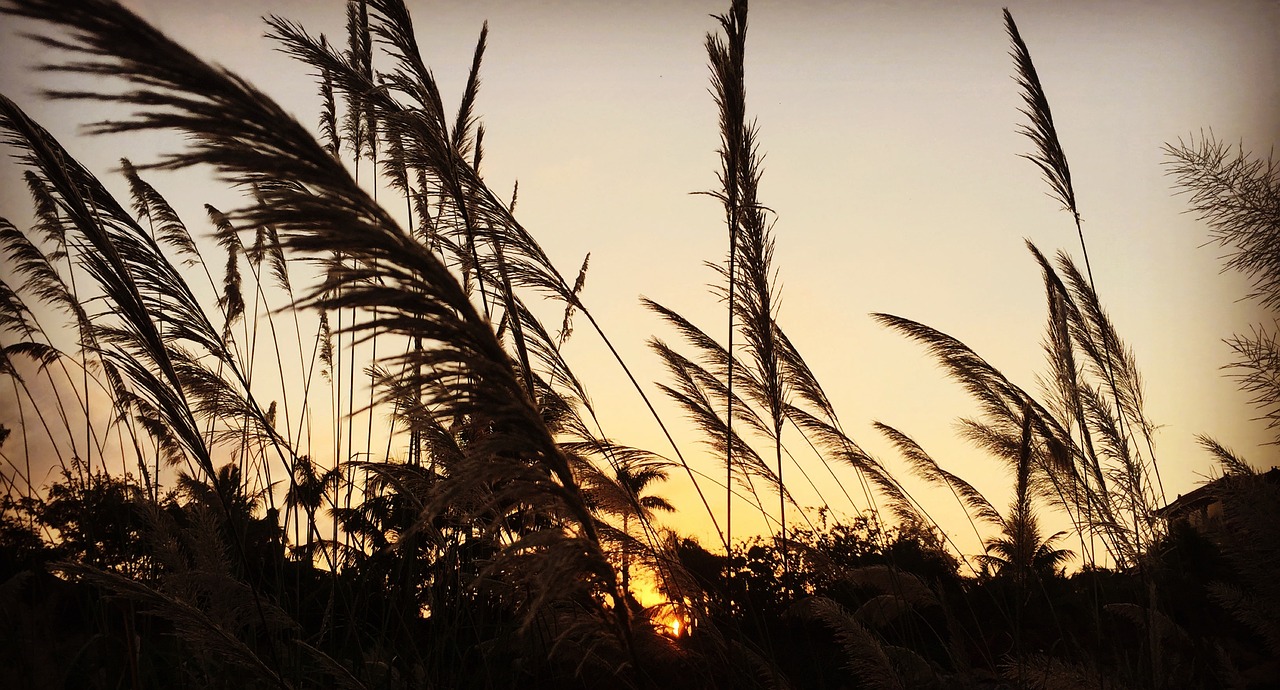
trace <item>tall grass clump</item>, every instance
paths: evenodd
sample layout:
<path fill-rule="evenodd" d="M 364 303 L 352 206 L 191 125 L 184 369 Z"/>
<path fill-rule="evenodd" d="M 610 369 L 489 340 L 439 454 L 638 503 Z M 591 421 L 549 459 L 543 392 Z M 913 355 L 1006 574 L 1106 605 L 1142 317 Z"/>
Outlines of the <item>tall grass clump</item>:
<path fill-rule="evenodd" d="M 1163 685 L 1162 638 L 1155 632 L 1158 602 L 1148 554 L 1165 535 L 1155 511 L 1165 503 L 1153 441 L 1154 426 L 1145 416 L 1142 384 L 1134 356 L 1120 338 L 1097 293 L 1070 169 L 1044 86 L 1011 13 L 1006 8 L 1004 18 L 1026 121 L 1019 130 L 1034 146 L 1024 157 L 1036 165 L 1049 187 L 1049 194 L 1072 216 L 1086 270 L 1081 271 L 1069 253 L 1060 250 L 1052 260 L 1028 241 L 1026 245 L 1042 271 L 1049 319 L 1043 343 L 1048 367 L 1037 395 L 1022 388 L 957 339 L 918 322 L 887 314 L 874 314 L 875 320 L 925 345 L 953 379 L 961 383 L 980 405 L 983 417 L 960 420 L 961 436 L 1006 462 L 1016 478 L 1013 507 L 1005 519 L 973 489 L 926 458 L 907 454 L 923 478 L 950 488 L 971 513 L 998 526 L 1002 536 L 985 540 L 979 564 L 1013 573 L 1016 589 L 1025 590 L 1028 572 L 1047 573 L 1072 556 L 1072 552 L 1050 546 L 1067 532 L 1042 537 L 1032 507 L 1040 500 L 1062 511 L 1070 522 L 1087 569 L 1101 565 L 1140 572 L 1148 596 L 1142 607 L 1147 634 L 1147 677 L 1158 686 Z M 1023 684 L 1029 675 L 1021 628 L 1026 598 L 1020 594 L 1013 610 L 1015 629 L 1014 677 Z M 1102 647 L 1103 621 L 1094 613 L 1093 647 Z M 1092 593 L 1096 605 L 1101 595 L 1096 588 Z"/>
<path fill-rule="evenodd" d="M 634 620 L 626 573 L 633 561 L 656 563 L 660 541 L 648 522 L 663 501 L 641 494 L 645 485 L 664 476 L 666 462 L 620 447 L 601 436 L 584 389 L 560 354 L 571 311 L 580 311 L 585 264 L 575 286 L 567 283 L 480 175 L 483 130 L 473 113 L 486 34 L 481 32 L 462 103 L 450 118 L 418 50 L 408 9 L 391 0 L 349 3 L 346 51 L 280 17 L 267 19 L 271 37 L 318 76 L 322 102 L 319 138 L 244 79 L 202 61 L 116 3 L 5 3 L 5 14 L 41 23 L 35 40 L 70 57 L 43 69 L 96 76 L 90 91 L 50 89 L 53 99 L 124 106 L 129 116 L 90 125 L 92 134 L 176 132 L 186 145 L 145 166 L 124 163 L 136 217 L 14 102 L 0 100 L 0 128 L 26 168 L 39 219 L 30 233 L 4 222 L 5 248 L 26 283 L 5 289 L 5 329 L 22 337 L 5 355 L 32 358 L 64 405 L 47 433 L 82 493 L 109 456 L 131 461 L 115 481 L 136 482 L 158 507 L 176 500 L 210 507 L 229 552 L 229 576 L 245 579 L 257 620 L 228 624 L 183 616 L 194 600 L 157 597 L 175 575 L 157 560 L 151 577 L 130 583 L 71 568 L 189 634 L 256 637 L 260 644 L 234 645 L 249 671 L 272 684 L 294 684 L 305 676 L 290 627 L 272 628 L 273 601 L 291 603 L 290 617 L 319 616 L 318 637 L 295 640 L 307 654 L 354 653 L 375 638 L 401 652 L 356 653 L 362 683 L 383 654 L 410 660 L 413 673 L 460 673 L 469 663 L 451 656 L 474 634 L 485 640 L 505 627 L 546 666 L 560 649 L 578 665 L 598 662 L 623 675 L 637 673 L 636 638 L 653 634 Z M 210 251 L 144 175 L 195 167 L 208 169 L 241 194 L 238 208 L 206 207 L 223 265 L 205 263 Z M 562 299 L 566 327 L 554 336 L 523 302 L 530 290 Z M 422 620 L 463 639 L 431 649 L 407 648 Z M 77 337 L 68 353 L 42 323 L 61 314 L 30 302 L 71 313 Z M 255 367 L 282 371 L 277 392 L 255 382 Z M 186 278 L 204 273 L 216 298 L 206 303 Z M 402 227 L 378 195 L 405 205 L 409 225 Z M 282 550 L 291 532 L 288 556 L 253 553 L 262 539 Z M 189 529 L 147 517 L 145 532 Z M 374 420 L 393 420 L 379 451 Z M 25 368 L 6 366 L 16 386 L 28 381 Z M 89 410 L 100 402 L 110 408 L 105 426 Z M 362 449 L 356 429 L 367 415 Z"/>
<path fill-rule="evenodd" d="M 0 0 L 0 10 L 50 55 L 48 98 L 113 114 L 87 126 L 92 136 L 145 135 L 168 147 L 154 160 L 120 160 L 121 199 L 15 102 L 0 95 L 0 139 L 22 169 L 33 212 L 30 224 L 0 219 L 0 374 L 21 426 L 0 431 L 5 487 L 0 507 L 0 615 L 14 624 L 0 634 L 0 665 L 28 686 L 321 688 L 982 687 L 1244 685 L 1270 668 L 1259 653 L 1275 647 L 1274 598 L 1263 574 L 1271 552 L 1168 528 L 1156 516 L 1163 499 L 1137 365 L 1098 298 L 1067 162 L 1040 78 L 1010 13 L 1004 14 L 1035 163 L 1074 222 L 1085 264 L 1027 245 L 1042 274 L 1049 318 L 1042 344 L 1049 367 L 1036 390 L 1023 389 L 958 339 L 907 318 L 875 313 L 874 320 L 924 345 L 979 403 L 979 416 L 960 421 L 961 435 L 1007 466 L 1009 498 L 992 500 L 894 426 L 874 423 L 902 463 L 880 460 L 857 443 L 783 324 L 775 228 L 786 228 L 761 195 L 764 153 L 746 101 L 747 1 L 734 0 L 704 40 L 719 131 L 717 186 L 705 194 L 723 208 L 727 256 L 708 264 L 728 327 L 717 336 L 663 304 L 641 301 L 680 341 L 649 340 L 668 377 L 656 386 L 682 412 L 710 452 L 686 455 L 585 301 L 590 253 L 570 282 L 516 217 L 516 195 L 497 195 L 483 178 L 485 133 L 478 111 L 489 25 L 480 27 L 459 103 L 447 109 L 403 0 L 348 0 L 341 42 L 278 16 L 266 17 L 267 38 L 316 80 L 316 122 L 303 125 L 247 79 L 202 60 L 115 1 Z M 1170 150 L 1198 209 L 1270 294 L 1263 260 L 1272 171 L 1205 146 Z M 608 348 L 670 443 L 669 451 L 632 447 L 610 436 L 565 348 L 576 319 Z M 1269 494 L 1237 455 L 1204 441 L 1241 482 L 1229 511 L 1241 534 L 1265 536 Z M 983 552 L 966 554 L 909 486 L 908 474 L 948 489 L 966 510 Z M 663 514 L 682 514 L 663 489 L 673 472 L 690 478 L 719 544 L 708 547 L 659 523 Z M 164 194 L 174 171 L 208 173 L 210 199 L 191 215 Z M 1272 405 L 1263 335 L 1255 351 L 1238 344 L 1244 386 Z M 1186 553 L 1206 554 L 1194 579 L 1172 565 Z M 812 488 L 818 505 L 801 505 L 788 486 Z"/>

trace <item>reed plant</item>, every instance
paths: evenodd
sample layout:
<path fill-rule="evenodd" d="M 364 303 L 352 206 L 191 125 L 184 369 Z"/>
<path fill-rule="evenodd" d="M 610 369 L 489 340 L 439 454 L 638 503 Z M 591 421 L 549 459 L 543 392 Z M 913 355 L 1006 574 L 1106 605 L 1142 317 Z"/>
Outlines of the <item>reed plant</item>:
<path fill-rule="evenodd" d="M 1098 298 L 1065 154 L 1029 51 L 1008 11 L 1004 14 L 1035 163 L 1076 225 L 1085 264 L 1027 246 L 1042 272 L 1048 310 L 1043 386 L 1029 393 L 955 337 L 902 317 L 876 313 L 876 321 L 924 345 L 978 402 L 981 416 L 961 422 L 961 434 L 1008 466 L 1012 499 L 1005 511 L 900 430 L 876 423 L 907 469 L 877 458 L 852 439 L 815 372 L 783 329 L 773 214 L 759 194 L 764 158 L 746 100 L 747 1 L 734 0 L 705 41 L 720 129 L 718 187 L 707 194 L 723 207 L 729 251 L 710 267 L 728 322 L 720 339 L 664 304 L 642 302 L 683 343 L 649 342 L 670 376 L 658 384 L 711 448 L 710 459 L 684 453 L 585 302 L 589 255 L 570 282 L 516 216 L 516 194 L 498 195 L 484 179 L 484 129 L 477 112 L 489 28 L 481 26 L 459 104 L 447 110 L 403 0 L 349 0 L 341 45 L 283 17 L 267 17 L 268 38 L 316 79 L 318 121 L 306 126 L 246 79 L 202 60 L 113 0 L 0 0 L 0 11 L 55 57 L 40 69 L 92 79 L 45 94 L 56 101 L 121 109 L 121 116 L 88 125 L 92 135 L 142 133 L 173 144 L 156 161 L 121 161 L 124 202 L 13 101 L 0 95 L 0 136 L 23 169 L 35 219 L 28 228 L 0 218 L 6 282 L 0 281 L 0 368 L 22 426 L 0 430 L 6 484 L 0 523 L 0 613 L 22 622 L 22 635 L 0 635 L 0 660 L 29 682 L 140 687 L 980 687 L 1006 681 L 1027 688 L 1072 678 L 1099 685 L 1108 674 L 1143 687 L 1170 687 L 1184 666 L 1202 686 L 1232 675 L 1204 663 L 1205 653 L 1154 594 L 1169 536 L 1152 514 L 1164 502 L 1136 364 Z M 1197 207 L 1271 295 L 1263 247 L 1272 172 L 1209 145 L 1171 150 Z M 607 346 L 671 444 L 660 453 L 609 436 L 564 344 L 584 331 Z M 1272 595 L 1244 546 L 1226 546 L 1240 579 L 1216 588 L 1213 599 L 1273 648 Z M 904 480 L 909 472 L 951 490 L 970 515 L 985 552 L 964 554 Z M 658 514 L 678 512 L 662 486 L 672 472 L 687 474 L 720 543 L 711 550 L 659 524 Z M 166 172 L 209 171 L 234 199 L 187 219 L 164 196 Z M 1274 407 L 1266 331 L 1238 342 L 1244 386 Z M 1042 527 L 1045 509 L 1061 511 L 1078 541 L 1084 571 L 1070 580 L 1061 567 L 1072 554 Z M 842 522 L 810 473 L 825 472 L 858 516 Z M 92 614 L 71 624 L 39 613 L 78 597 Z M 1145 642 L 1104 647 L 1102 637 L 1131 623 L 1146 630 Z M 668 601 L 650 609 L 640 603 L 640 580 L 651 578 Z M 58 464 L 58 478 L 43 486 L 36 465 L 42 451 Z M 807 481 L 820 505 L 802 507 L 787 486 Z M 743 538 L 743 508 L 760 515 L 764 533 Z M 36 667 L 50 649 L 72 660 L 61 668 Z M 548 296 L 558 323 L 544 321 L 533 300 Z M 1249 467 L 1220 445 L 1212 447 L 1234 469 Z M 702 489 L 724 491 L 721 511 Z"/>

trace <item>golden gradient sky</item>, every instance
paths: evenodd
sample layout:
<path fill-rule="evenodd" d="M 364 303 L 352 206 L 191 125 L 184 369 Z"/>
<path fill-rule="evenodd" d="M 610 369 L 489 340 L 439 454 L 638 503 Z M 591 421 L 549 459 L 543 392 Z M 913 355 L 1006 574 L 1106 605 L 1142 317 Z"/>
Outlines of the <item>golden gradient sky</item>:
<path fill-rule="evenodd" d="M 961 339 L 1024 387 L 1034 388 L 1045 316 L 1039 271 L 1022 244 L 1028 237 L 1044 251 L 1079 251 L 1070 218 L 1050 199 L 1034 165 L 1018 157 L 1030 144 L 1014 131 L 1022 118 L 998 2 L 757 2 L 752 6 L 747 44 L 748 111 L 756 117 L 766 158 L 760 201 L 776 212 L 777 266 L 783 301 L 780 321 L 829 391 L 850 433 L 893 466 L 900 466 L 870 427 L 875 419 L 899 428 L 1003 506 L 1012 480 L 997 463 L 956 439 L 952 421 L 976 409 L 915 345 L 871 322 L 868 312 L 889 312 L 925 323 Z M 725 234 L 717 202 L 691 193 L 716 186 L 718 131 L 702 40 L 728 2 L 559 2 L 411 2 L 424 50 L 449 103 L 456 103 L 482 21 L 491 23 L 478 109 L 486 128 L 484 174 L 496 191 L 520 184 L 518 216 L 568 275 L 589 250 L 593 259 L 585 299 L 645 382 L 663 376 L 644 342 L 652 335 L 675 338 L 637 304 L 641 293 L 682 312 L 715 335 L 723 331 L 721 310 L 704 286 L 714 278 L 702 261 L 723 257 Z M 1099 293 L 1145 374 L 1149 418 L 1159 426 L 1157 450 L 1169 499 L 1192 488 L 1212 467 L 1193 436 L 1211 433 L 1264 467 L 1275 463 L 1269 435 L 1220 368 L 1230 357 L 1222 339 L 1263 318 L 1250 304 L 1237 302 L 1248 287 L 1239 276 L 1219 274 L 1219 248 L 1204 246 L 1208 230 L 1188 216 L 1162 170 L 1161 144 L 1208 130 L 1264 154 L 1280 135 L 1280 2 L 1023 2 L 1010 5 L 1045 86 L 1071 167 Z M 331 36 L 342 36 L 343 3 L 134 0 L 128 4 L 198 53 L 243 73 L 309 123 L 316 121 L 315 83 L 262 38 L 261 13 L 277 13 Z M 42 56 L 6 26 L 0 47 L 0 91 L 16 100 L 104 178 L 124 148 L 137 163 L 174 142 L 76 139 L 76 126 L 95 114 L 37 101 L 29 65 Z M 568 354 L 602 410 L 606 432 L 624 442 L 665 453 L 669 449 L 603 348 L 580 324 Z M 187 177 L 152 180 L 198 228 L 206 198 Z M 11 168 L 0 171 L 0 216 L 25 219 L 25 195 Z M 684 511 L 681 527 L 705 533 L 699 505 L 683 482 L 673 480 L 664 490 Z M 829 480 L 820 486 L 835 509 L 853 511 Z M 810 491 L 788 481 L 804 505 L 816 503 Z M 686 430 L 682 448 L 693 457 L 701 452 Z M 670 423 L 688 429 L 668 405 Z"/>

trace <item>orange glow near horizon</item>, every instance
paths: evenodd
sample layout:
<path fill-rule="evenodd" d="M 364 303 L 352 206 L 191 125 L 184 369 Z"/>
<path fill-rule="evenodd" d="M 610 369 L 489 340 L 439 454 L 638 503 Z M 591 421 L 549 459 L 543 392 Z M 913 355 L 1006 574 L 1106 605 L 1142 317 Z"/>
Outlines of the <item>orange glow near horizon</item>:
<path fill-rule="evenodd" d="M 631 581 L 631 594 L 641 606 L 647 609 L 669 603 L 668 597 L 659 590 L 657 581 L 651 573 L 641 571 L 634 576 Z"/>
<path fill-rule="evenodd" d="M 673 639 L 678 639 L 688 636 L 691 632 L 693 625 L 682 605 L 668 602 L 652 610 L 650 620 L 657 633 Z"/>

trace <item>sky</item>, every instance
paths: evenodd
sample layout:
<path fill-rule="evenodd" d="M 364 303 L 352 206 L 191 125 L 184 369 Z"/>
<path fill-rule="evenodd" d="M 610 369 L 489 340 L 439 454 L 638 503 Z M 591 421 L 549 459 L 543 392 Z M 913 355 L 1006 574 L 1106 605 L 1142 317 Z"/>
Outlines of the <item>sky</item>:
<path fill-rule="evenodd" d="M 747 39 L 747 107 L 765 156 L 760 201 L 774 212 L 781 323 L 825 386 L 851 435 L 892 467 L 903 467 L 870 426 L 876 419 L 912 435 L 948 469 L 967 478 L 999 505 L 1007 504 L 1013 480 L 1000 463 L 958 439 L 953 422 L 977 409 L 917 345 L 875 324 L 867 314 L 884 311 L 921 322 L 961 339 L 1024 388 L 1035 389 L 1046 315 L 1039 271 L 1023 242 L 1080 257 L 1076 231 L 1024 154 L 1032 144 L 1015 131 L 1023 118 L 999 2 L 882 2 L 755 2 Z M 1009 5 L 1039 71 L 1071 169 L 1098 292 L 1146 378 L 1147 416 L 1158 426 L 1156 451 L 1168 500 L 1197 486 L 1214 468 L 1194 436 L 1209 433 L 1264 468 L 1275 464 L 1272 437 L 1222 368 L 1232 356 L 1222 340 L 1268 317 L 1241 298 L 1249 288 L 1242 276 L 1220 273 L 1221 255 L 1165 175 L 1163 145 L 1207 132 L 1265 155 L 1280 135 L 1280 2 L 1243 1 L 1128 2 L 1016 2 Z M 591 253 L 585 301 L 646 385 L 664 378 L 648 338 L 677 339 L 638 303 L 641 294 L 667 305 L 723 338 L 723 309 L 706 287 L 715 277 L 703 263 L 723 258 L 727 236 L 718 202 L 697 192 L 716 188 L 718 132 L 703 41 L 728 2 L 411 2 L 421 44 L 449 104 L 457 104 L 480 25 L 488 19 L 490 33 L 477 109 L 486 129 L 483 175 L 495 191 L 520 186 L 517 215 L 567 276 Z M 344 35 L 342 2 L 131 0 L 128 5 L 201 55 L 245 75 L 310 125 L 318 119 L 315 80 L 263 38 L 262 14 L 276 13 L 335 38 Z M 84 107 L 40 102 L 31 65 L 48 55 L 15 35 L 20 28 L 6 21 L 0 41 L 0 87 L 123 195 L 123 186 L 109 175 L 123 150 L 137 163 L 177 145 L 158 136 L 86 140 L 77 128 L 98 115 Z M 581 322 L 566 352 L 602 412 L 606 433 L 625 443 L 665 453 L 670 449 L 605 349 Z M 186 173 L 152 180 L 194 226 L 202 203 L 228 200 Z M 682 511 L 669 523 L 713 541 L 688 483 L 674 477 L 662 490 Z M 27 214 L 25 193 L 12 167 L 0 168 L 0 215 L 17 221 Z M 714 472 L 677 410 L 663 406 L 685 452 Z M 818 485 L 836 510 L 853 511 L 831 484 Z M 796 486 L 802 505 L 815 505 L 818 496 Z"/>

